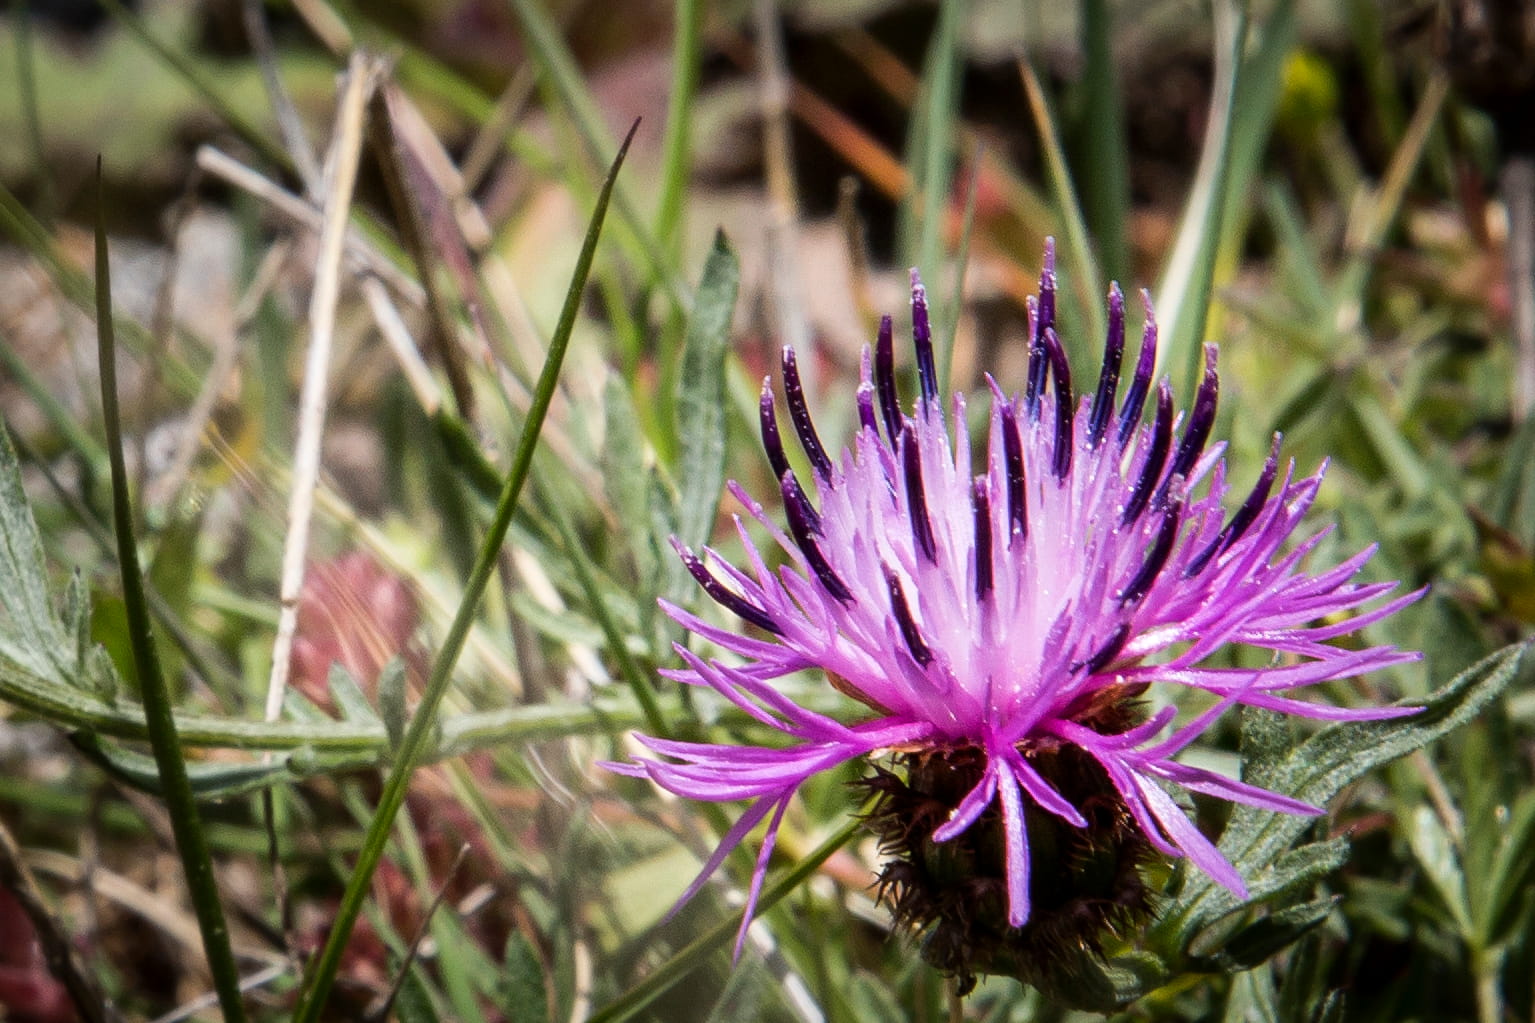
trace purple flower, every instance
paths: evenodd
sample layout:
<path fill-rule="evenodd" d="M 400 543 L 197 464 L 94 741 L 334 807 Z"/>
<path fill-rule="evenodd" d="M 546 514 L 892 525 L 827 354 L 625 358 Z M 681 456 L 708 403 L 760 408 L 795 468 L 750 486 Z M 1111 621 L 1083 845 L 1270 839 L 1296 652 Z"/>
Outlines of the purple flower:
<path fill-rule="evenodd" d="M 686 901 L 755 825 L 768 820 L 741 930 L 744 937 L 787 804 L 806 778 L 853 759 L 889 750 L 925 779 L 932 764 L 970 765 L 939 818 L 923 828 L 887 820 L 876 827 L 889 849 L 942 848 L 987 820 L 996 835 L 1001 930 L 1023 928 L 1031 919 L 1031 838 L 1043 819 L 1066 836 L 1089 829 L 1107 799 L 1120 832 L 1170 857 L 1183 856 L 1239 896 L 1244 879 L 1169 796 L 1168 786 L 1290 814 L 1320 814 L 1321 809 L 1174 759 L 1233 703 L 1328 720 L 1368 720 L 1414 713 L 1414 708 L 1347 709 L 1298 699 L 1291 691 L 1414 661 L 1419 655 L 1389 646 L 1345 648 L 1329 642 L 1398 611 L 1423 591 L 1377 603 L 1395 585 L 1354 582 L 1374 547 L 1328 569 L 1302 566 L 1328 530 L 1287 549 L 1320 485 L 1323 472 L 1296 480 L 1293 463 L 1281 470 L 1278 436 L 1252 490 L 1228 517 L 1224 444 L 1209 444 L 1217 403 L 1216 348 L 1206 347 L 1204 378 L 1187 417 L 1176 412 L 1167 380 L 1152 388 L 1157 334 L 1149 305 L 1138 361 L 1121 396 L 1125 322 L 1122 293 L 1111 288 L 1106 352 L 1095 392 L 1076 399 L 1056 328 L 1053 247 L 1048 244 L 1039 296 L 1029 304 L 1031 346 L 1025 391 L 1010 397 L 993 380 L 987 447 L 973 461 L 962 395 L 954 397 L 951 431 L 940 402 L 924 288 L 913 271 L 912 307 L 920 397 L 909 413 L 897 396 L 891 322 L 885 317 L 856 396 L 860 428 L 850 447 L 834 457 L 814 430 L 792 349 L 783 352 L 783 383 L 790 420 L 813 473 L 808 489 L 789 468 L 769 381 L 761 394 L 761 434 L 785 504 L 787 533 L 736 483 L 730 489 L 778 543 L 791 562 L 774 572 L 737 520 L 746 566 L 677 550 L 707 595 L 753 628 L 732 632 L 666 603 L 670 616 L 731 657 L 707 658 L 678 646 L 687 667 L 666 676 L 710 688 L 793 741 L 780 748 L 640 739 L 659 759 L 606 766 L 694 800 L 753 800 L 682 897 Z M 814 668 L 857 704 L 847 723 L 798 706 L 774 688 L 779 677 Z M 1210 692 L 1216 704 L 1162 738 L 1177 713 L 1171 706 L 1148 717 L 1136 698 L 1152 687 Z M 1266 668 L 1210 666 L 1211 654 L 1233 644 L 1272 652 Z M 915 866 L 887 869 L 881 885 L 913 887 Z M 932 916 L 898 904 L 898 917 Z"/>

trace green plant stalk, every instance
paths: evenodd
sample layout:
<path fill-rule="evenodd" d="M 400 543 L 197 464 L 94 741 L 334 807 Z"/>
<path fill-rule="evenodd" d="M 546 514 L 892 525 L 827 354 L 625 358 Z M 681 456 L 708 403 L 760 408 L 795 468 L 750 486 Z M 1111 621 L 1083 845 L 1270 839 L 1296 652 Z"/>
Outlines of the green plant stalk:
<path fill-rule="evenodd" d="M 734 915 L 724 919 L 676 953 L 673 957 L 624 994 L 588 1018 L 588 1023 L 616 1023 L 630 1018 L 701 965 L 707 956 L 724 947 L 734 938 L 740 922 Z M 764 890 L 757 903 L 756 912 L 760 916 L 794 890 L 859 831 L 862 820 L 855 815 L 775 884 Z"/>
<path fill-rule="evenodd" d="M 104 421 L 112 480 L 112 504 L 126 617 L 135 668 L 144 705 L 146 727 L 164 791 L 164 798 L 224 1020 L 235 1023 L 245 1020 L 239 976 L 204 834 L 172 711 L 172 700 L 159 663 L 134 536 L 134 527 L 123 452 L 115 366 L 116 353 L 104 211 L 100 190 L 101 169 L 98 162 L 95 236 L 96 304 L 99 367 Z"/>
<path fill-rule="evenodd" d="M 531 465 L 541 427 L 550 405 L 578 313 L 600 232 L 622 163 L 639 122 L 635 124 L 620 147 L 598 197 L 567 295 L 497 507 L 459 608 L 434 662 L 424 693 L 406 731 L 323 949 L 313 964 L 293 1018 L 296 1023 L 316 1023 L 321 1016 L 343 954 L 369 891 L 370 882 L 388 843 L 394 820 L 404 801 L 411 774 L 427 748 L 436 720 L 436 713 L 451 682 L 454 667 L 471 628 L 479 601 L 489 583 Z"/>

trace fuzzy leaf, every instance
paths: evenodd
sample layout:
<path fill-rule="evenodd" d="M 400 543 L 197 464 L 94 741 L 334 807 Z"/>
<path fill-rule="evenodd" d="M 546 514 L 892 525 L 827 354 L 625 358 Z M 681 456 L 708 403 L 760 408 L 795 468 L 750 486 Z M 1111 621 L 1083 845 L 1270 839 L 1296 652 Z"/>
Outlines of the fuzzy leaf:
<path fill-rule="evenodd" d="M 679 478 L 681 499 L 677 527 L 678 538 L 695 549 L 707 541 L 713 525 L 725 479 L 725 380 L 730 326 L 740 279 L 738 260 L 721 231 L 717 236 L 705 265 L 686 334 L 679 387 L 676 424 L 680 447 Z"/>
<path fill-rule="evenodd" d="M 403 660 L 397 657 L 388 662 L 380 672 L 378 684 L 378 707 L 387 733 L 390 750 L 397 750 L 404 735 L 407 724 L 406 687 L 406 672 Z"/>
<path fill-rule="evenodd" d="M 1273 762 L 1260 762 L 1247 779 L 1315 805 L 1324 805 L 1343 788 L 1378 767 L 1422 747 L 1466 723 L 1507 689 L 1518 675 L 1526 643 L 1506 647 L 1469 668 L 1428 697 L 1421 712 L 1413 716 L 1376 722 L 1342 722 L 1323 728 Z M 1244 877 L 1255 879 L 1312 825 L 1311 819 L 1240 806 L 1235 809 L 1218 845 Z M 1238 907 L 1238 899 L 1207 876 L 1197 872 L 1165 914 L 1156 931 L 1175 948 L 1184 948 L 1192 934 L 1213 920 Z"/>
<path fill-rule="evenodd" d="M 1131 951 L 1103 961 L 1093 956 L 1075 957 L 1070 971 L 1046 972 L 1030 976 L 1029 982 L 1049 999 L 1085 1011 L 1111 1013 L 1132 1003 L 1169 980 L 1167 965 L 1158 957 L 1145 951 Z"/>
<path fill-rule="evenodd" d="M 1432 884 L 1463 937 L 1473 933 L 1465 882 L 1454 841 L 1432 808 L 1421 804 L 1414 807 L 1406 824 L 1408 843 L 1420 866 Z"/>
<path fill-rule="evenodd" d="M 543 966 L 533 946 L 522 933 L 514 931 L 508 938 L 499 977 L 492 996 L 497 1006 L 509 1019 L 526 1020 L 530 1023 L 544 1023 L 550 1018 Z"/>
<path fill-rule="evenodd" d="M 46 563 L 37 526 L 22 486 L 19 463 L 6 428 L 0 427 L 0 606 L 6 613 L 0 621 L 0 658 L 13 662 L 32 674 L 60 684 L 74 684 L 70 654 L 77 646 L 53 613 L 48 596 Z"/>
<path fill-rule="evenodd" d="M 374 724 L 379 723 L 379 716 L 351 672 L 340 661 L 333 661 L 330 667 L 327 680 L 330 694 L 335 706 L 345 721 Z"/>
<path fill-rule="evenodd" d="M 1192 961 L 1191 965 L 1203 971 L 1232 973 L 1252 969 L 1264 963 L 1273 956 L 1296 942 L 1325 921 L 1341 898 L 1335 895 L 1289 907 L 1279 912 L 1262 917 L 1236 932 L 1212 955 Z"/>

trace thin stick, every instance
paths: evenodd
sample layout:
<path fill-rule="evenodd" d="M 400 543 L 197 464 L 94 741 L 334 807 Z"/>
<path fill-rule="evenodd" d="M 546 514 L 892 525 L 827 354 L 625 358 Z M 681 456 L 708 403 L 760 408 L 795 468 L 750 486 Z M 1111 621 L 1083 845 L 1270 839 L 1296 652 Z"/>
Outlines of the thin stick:
<path fill-rule="evenodd" d="M 358 53 L 350 61 L 328 162 L 329 171 L 316 277 L 309 310 L 311 336 L 300 397 L 298 433 L 280 589 L 280 612 L 265 708 L 266 721 L 275 721 L 280 714 L 289 676 L 289 662 L 297 625 L 298 603 L 303 580 L 326 408 L 326 389 L 340 284 L 342 255 L 363 137 L 364 112 L 382 69 L 375 59 Z"/>
<path fill-rule="evenodd" d="M 1500 174 L 1499 189 L 1508 213 L 1507 273 L 1512 309 L 1511 324 L 1516 346 L 1517 371 L 1513 376 L 1512 404 L 1515 422 L 1523 422 L 1535 407 L 1535 158 L 1523 152 L 1508 157 Z"/>
<path fill-rule="evenodd" d="M 217 997 L 211 992 L 194 998 L 168 1013 L 155 1019 L 150 1023 L 179 1023 L 214 1005 Z M 240 979 L 240 991 L 248 992 L 264 985 L 282 976 L 291 969 L 290 964 L 279 962 L 256 971 Z"/>
<path fill-rule="evenodd" d="M 308 195 L 316 196 L 323 184 L 321 172 L 297 111 L 280 77 L 273 44 L 264 13 L 262 0 L 242 0 L 241 7 L 245 31 L 260 68 L 264 85 L 285 147 Z"/>
<path fill-rule="evenodd" d="M 418 957 L 421 945 L 427 936 L 431 922 L 445 898 L 448 888 L 458 873 L 470 849 L 470 844 L 463 843 L 426 911 L 409 945 L 406 954 L 396 972 L 396 976 L 389 989 L 378 1003 L 369 1009 L 364 1018 L 367 1023 L 382 1023 L 389 1018 L 390 1010 L 397 999 L 412 966 Z"/>
<path fill-rule="evenodd" d="M 0 888 L 9 891 L 31 924 L 50 974 L 64 986 L 80 1018 L 88 1023 L 118 1023 L 122 1018 L 108 1002 L 76 957 L 69 936 L 50 912 L 31 873 L 22 861 L 20 850 L 10 832 L 0 822 Z"/>
<path fill-rule="evenodd" d="M 323 217 L 320 211 L 300 197 L 274 183 L 269 179 L 211 146 L 204 145 L 196 153 L 197 164 L 207 173 L 267 203 L 274 211 L 311 230 L 320 231 L 323 225 Z M 348 229 L 345 240 L 346 255 L 387 282 L 394 291 L 413 305 L 420 306 L 424 300 L 424 293 L 419 283 L 411 279 L 356 231 Z"/>
<path fill-rule="evenodd" d="M 361 278 L 361 289 L 380 333 L 396 359 L 406 380 L 422 409 L 430 416 L 435 416 L 441 407 L 442 396 L 430 369 L 424 361 L 410 332 L 383 283 L 373 274 L 364 274 Z"/>

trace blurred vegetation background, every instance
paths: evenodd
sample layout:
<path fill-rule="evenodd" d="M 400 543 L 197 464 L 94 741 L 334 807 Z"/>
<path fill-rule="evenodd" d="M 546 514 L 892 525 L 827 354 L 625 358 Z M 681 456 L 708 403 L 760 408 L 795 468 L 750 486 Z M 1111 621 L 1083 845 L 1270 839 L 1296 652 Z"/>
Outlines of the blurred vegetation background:
<path fill-rule="evenodd" d="M 213 1018 L 210 972 L 163 791 L 136 686 L 133 590 L 120 582 L 97 356 L 93 246 L 99 156 L 131 501 L 150 612 L 249 1012 L 261 1020 L 311 1012 L 299 980 L 342 905 L 362 914 L 333 959 L 328 1019 L 1086 1020 L 1008 979 L 989 979 L 961 1006 L 871 897 L 872 840 L 845 830 L 855 772 L 812 781 L 785 824 L 770 881 L 806 865 L 732 967 L 727 948 L 749 860 L 670 920 L 662 917 L 729 821 L 593 767 L 626 751 L 631 726 L 679 735 L 762 734 L 743 714 L 660 679 L 680 634 L 655 601 L 698 602 L 666 538 L 732 547 L 724 479 L 770 492 L 755 434 L 756 388 L 786 342 L 796 345 L 824 438 L 850 434 L 859 353 L 883 311 L 902 321 L 908 266 L 928 281 L 950 389 L 1022 383 L 1025 312 L 1046 235 L 1060 240 L 1063 338 L 1080 381 L 1101 356 L 1107 281 L 1152 289 L 1164 331 L 1163 368 L 1187 397 L 1202 339 L 1221 344 L 1221 421 L 1237 487 L 1255 477 L 1277 429 L 1302 470 L 1333 459 L 1313 524 L 1337 523 L 1319 559 L 1381 544 L 1368 574 L 1433 591 L 1369 635 L 1425 652 L 1421 664 L 1328 696 L 1341 702 L 1424 696 L 1535 623 L 1535 167 L 1535 12 L 1518 0 L 1014 3 L 997 0 L 624 1 L 8 0 L 0 24 L 0 398 L 46 558 L 39 582 L 11 517 L 0 661 L 0 1020 Z M 1349 839 L 1347 866 L 1304 885 L 1309 917 L 1250 908 L 1201 932 L 1171 979 L 1119 1013 L 1125 1020 L 1507 1020 L 1534 1014 L 1535 698 L 1525 671 L 1463 730 L 1351 786 L 1311 837 Z M 539 436 L 504 546 L 483 545 L 503 478 Z M 375 872 L 353 872 L 370 824 L 389 841 Z M 604 182 L 624 134 L 639 121 L 603 220 Z M 1236 723 L 1201 757 L 1235 770 Z M 824 680 L 804 678 L 794 698 L 838 709 Z M 576 268 L 589 222 L 603 228 L 588 275 Z M 410 780 L 391 833 L 387 779 Z M 409 709 L 437 699 L 419 732 L 405 739 Z M 539 381 L 551 350 L 565 356 L 554 390 Z M 1264 919 L 1270 943 L 1227 940 Z M 477 561 L 495 569 L 476 601 Z"/>

